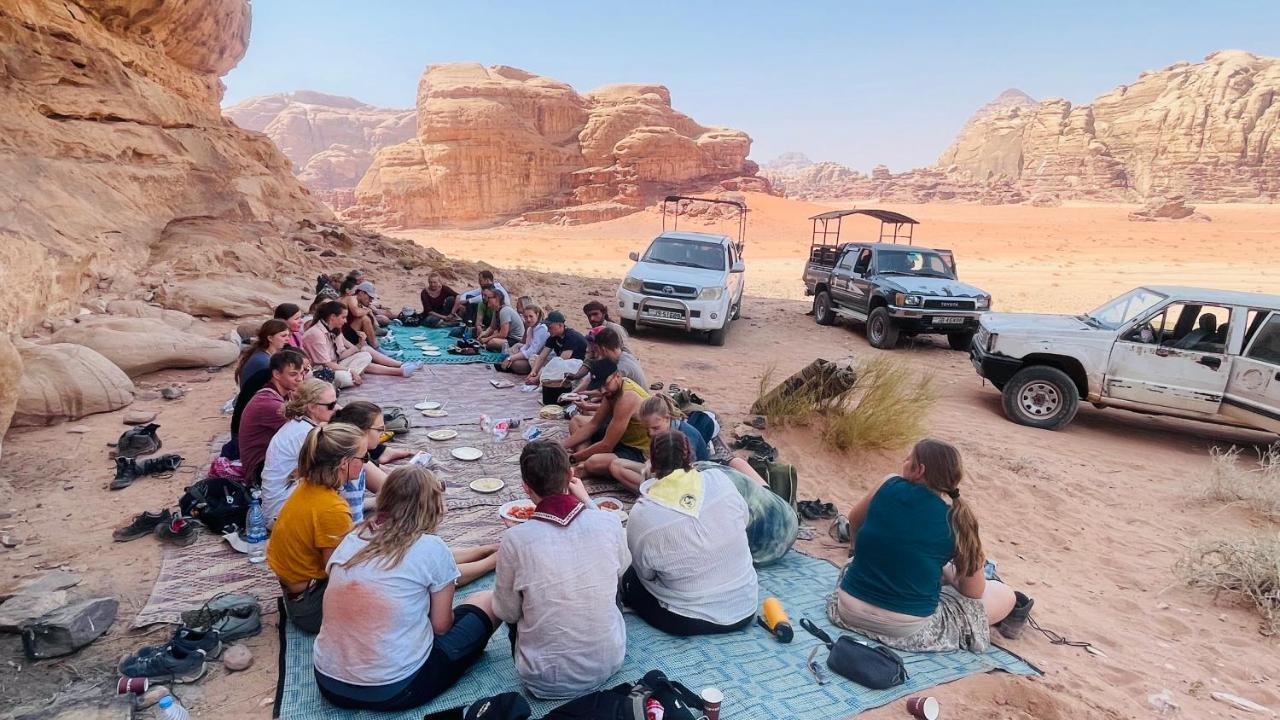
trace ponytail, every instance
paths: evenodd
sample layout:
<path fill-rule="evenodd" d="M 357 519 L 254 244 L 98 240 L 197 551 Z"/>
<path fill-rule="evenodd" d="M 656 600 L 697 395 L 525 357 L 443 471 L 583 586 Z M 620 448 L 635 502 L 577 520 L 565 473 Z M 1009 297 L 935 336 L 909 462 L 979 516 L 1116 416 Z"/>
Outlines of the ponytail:
<path fill-rule="evenodd" d="M 961 498 L 959 486 L 964 474 L 960 453 L 954 446 L 938 440 L 924 439 L 917 443 L 912 451 L 912 458 L 915 464 L 924 468 L 923 483 L 930 489 L 950 499 L 949 521 L 955 540 L 953 562 L 960 577 L 969 577 L 980 571 L 985 561 L 977 518 L 970 504 Z"/>

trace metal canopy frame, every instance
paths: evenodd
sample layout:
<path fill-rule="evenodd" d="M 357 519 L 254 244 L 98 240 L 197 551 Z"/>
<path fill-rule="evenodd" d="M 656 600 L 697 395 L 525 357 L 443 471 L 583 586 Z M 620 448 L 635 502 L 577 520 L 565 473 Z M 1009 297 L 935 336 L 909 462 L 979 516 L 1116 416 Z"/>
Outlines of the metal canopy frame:
<path fill-rule="evenodd" d="M 680 201 L 686 201 L 727 205 L 735 208 L 738 212 L 738 230 L 735 248 L 737 255 L 741 256 L 744 246 L 747 206 L 741 201 L 678 195 L 669 195 L 664 198 L 662 205 L 663 232 L 667 231 L 668 204 L 675 202 L 675 211 L 672 215 L 671 231 L 677 231 L 680 212 Z"/>
<path fill-rule="evenodd" d="M 810 217 L 813 224 L 811 245 L 838 245 L 843 218 L 852 215 L 865 215 L 880 221 L 879 243 L 891 242 L 895 244 L 904 239 L 908 245 L 913 244 L 913 230 L 918 221 L 908 216 L 893 211 L 874 209 L 848 209 L 823 213 Z M 829 228 L 833 220 L 835 224 L 835 230 Z M 828 238 L 833 236 L 834 240 L 829 242 Z"/>

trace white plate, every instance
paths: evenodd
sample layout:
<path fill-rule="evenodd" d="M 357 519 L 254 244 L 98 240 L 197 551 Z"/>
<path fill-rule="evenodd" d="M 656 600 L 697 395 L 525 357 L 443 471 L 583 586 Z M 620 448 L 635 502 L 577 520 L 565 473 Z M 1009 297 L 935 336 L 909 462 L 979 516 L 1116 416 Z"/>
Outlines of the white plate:
<path fill-rule="evenodd" d="M 498 492 L 505 487 L 505 482 L 498 478 L 480 478 L 470 483 L 469 486 L 473 491 L 486 494 Z"/>
<path fill-rule="evenodd" d="M 414 405 L 415 409 L 424 411 L 427 410 L 436 410 L 442 407 L 442 403 L 431 401 L 425 401 Z"/>
<path fill-rule="evenodd" d="M 509 512 L 512 508 L 521 507 L 535 507 L 534 503 L 526 498 L 519 500 L 514 500 L 503 504 L 499 509 L 499 515 L 504 519 L 511 522 L 520 523 L 526 520 L 511 516 Z"/>
<path fill-rule="evenodd" d="M 625 522 L 629 516 L 625 509 L 625 504 L 618 498 L 610 496 L 600 496 L 591 498 L 601 510 L 605 510 L 614 514 L 618 517 L 620 521 Z M 606 501 L 616 504 L 618 509 L 609 509 L 598 506 Z"/>
<path fill-rule="evenodd" d="M 440 356 L 441 352 L 437 350 L 424 350 L 423 353 L 424 356 L 433 357 Z"/>
<path fill-rule="evenodd" d="M 431 410 L 426 410 L 422 411 L 422 415 L 429 417 L 436 418 L 445 417 L 449 415 L 448 411 L 441 409 L 435 409 Z"/>
<path fill-rule="evenodd" d="M 483 452 L 477 448 L 469 447 L 460 447 L 452 449 L 451 453 L 453 457 L 460 460 L 471 461 L 478 460 L 483 456 Z"/>
<path fill-rule="evenodd" d="M 450 429 L 439 429 L 427 433 L 427 437 L 432 440 L 439 441 L 444 441 L 456 438 L 458 434 L 456 430 Z"/>
<path fill-rule="evenodd" d="M 427 340 L 427 337 L 423 335 L 414 335 L 409 337 L 409 340 L 414 341 L 423 341 Z"/>

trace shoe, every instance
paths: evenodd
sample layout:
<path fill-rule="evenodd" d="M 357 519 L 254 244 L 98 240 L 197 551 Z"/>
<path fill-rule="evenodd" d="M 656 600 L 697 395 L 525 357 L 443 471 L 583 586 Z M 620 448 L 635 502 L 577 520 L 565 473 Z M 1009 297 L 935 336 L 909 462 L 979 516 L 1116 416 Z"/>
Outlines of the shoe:
<path fill-rule="evenodd" d="M 139 461 L 135 461 L 136 474 L 140 476 L 147 475 L 155 475 L 167 473 L 171 473 L 180 467 L 183 461 L 182 456 L 175 454 L 167 454 L 152 458 L 146 459 Z"/>
<path fill-rule="evenodd" d="M 116 473 L 114 478 L 109 485 L 109 490 L 117 490 L 125 488 L 132 484 L 137 476 L 137 467 L 133 459 L 128 457 L 116 457 Z"/>
<path fill-rule="evenodd" d="M 214 596 L 199 609 L 181 613 L 182 622 L 186 627 L 216 631 L 223 642 L 229 642 L 257 634 L 261 631 L 260 607 L 256 598 L 240 594 L 225 593 Z"/>
<path fill-rule="evenodd" d="M 850 533 L 851 528 L 847 518 L 842 515 L 838 515 L 829 526 L 828 533 L 831 538 L 842 545 L 850 542 L 851 538 Z"/>
<path fill-rule="evenodd" d="M 121 661 L 118 668 L 125 677 L 147 677 L 153 682 L 188 683 L 194 682 L 204 675 L 206 668 L 206 659 L 204 653 L 199 650 L 188 651 L 178 646 L 163 646 L 160 652 L 152 652 L 151 648 L 147 648 Z"/>
<path fill-rule="evenodd" d="M 157 525 L 154 532 L 159 539 L 180 546 L 188 546 L 192 544 L 198 539 L 199 531 L 199 525 L 195 520 L 173 516 L 170 522 Z"/>
<path fill-rule="evenodd" d="M 112 535 L 114 542 L 127 542 L 153 533 L 158 525 L 170 523 L 173 515 L 168 508 L 158 513 L 146 511 L 135 516 L 130 524 L 126 526 L 113 531 Z"/>
<path fill-rule="evenodd" d="M 802 500 L 797 503 L 797 511 L 804 519 L 813 520 L 835 518 L 838 514 L 835 507 L 832 503 L 823 503 L 820 498 L 813 500 Z"/>
<path fill-rule="evenodd" d="M 411 361 L 403 364 L 401 368 L 403 377 L 410 377 L 421 367 L 421 363 Z"/>
<path fill-rule="evenodd" d="M 121 661 L 119 668 L 122 673 L 128 674 L 125 670 L 126 664 L 144 657 L 163 654 L 173 648 L 177 648 L 188 654 L 202 653 L 206 659 L 215 659 L 220 656 L 224 648 L 220 633 L 215 630 L 197 631 L 184 626 L 180 626 L 168 643 L 144 647 L 135 652 L 132 656 Z"/>
<path fill-rule="evenodd" d="M 1030 613 L 1034 604 L 1034 600 L 1020 591 L 1015 591 L 1015 606 L 1009 615 L 995 626 L 1002 636 L 1011 640 L 1018 639 L 1027 625 Z"/>

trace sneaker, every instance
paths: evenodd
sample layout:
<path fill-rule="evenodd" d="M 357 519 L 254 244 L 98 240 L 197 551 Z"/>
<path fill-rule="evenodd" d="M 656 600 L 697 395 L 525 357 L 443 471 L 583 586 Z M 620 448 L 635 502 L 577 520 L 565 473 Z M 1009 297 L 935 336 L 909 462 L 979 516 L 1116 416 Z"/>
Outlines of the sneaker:
<path fill-rule="evenodd" d="M 180 625 L 168 643 L 141 648 L 131 656 L 121 661 L 119 669 L 125 673 L 125 665 L 131 661 L 150 655 L 158 655 L 176 647 L 189 654 L 194 653 L 201 653 L 208 659 L 215 659 L 220 656 L 224 648 L 219 631 L 213 630 L 199 631 Z"/>
<path fill-rule="evenodd" d="M 118 668 L 125 677 L 147 677 L 153 682 L 186 683 L 194 682 L 204 675 L 206 668 L 206 659 L 204 653 L 199 650 L 188 651 L 176 645 L 162 647 L 161 651 L 155 652 L 148 648 L 122 660 Z"/>
<path fill-rule="evenodd" d="M 1002 636 L 1011 640 L 1015 640 L 1019 638 L 1028 622 L 1030 613 L 1034 604 L 1034 600 L 1020 591 L 1015 591 L 1015 606 L 1008 616 L 995 626 Z"/>
<path fill-rule="evenodd" d="M 137 475 L 158 475 L 167 473 L 171 474 L 180 467 L 183 461 L 182 456 L 175 454 L 166 454 L 151 458 L 134 461 Z"/>
<path fill-rule="evenodd" d="M 404 377 L 410 377 L 421 367 L 421 363 L 410 361 L 412 362 L 407 362 L 402 365 L 401 370 Z"/>
<path fill-rule="evenodd" d="M 260 607 L 255 597 L 239 594 L 225 593 L 214 596 L 199 609 L 181 613 L 182 622 L 186 627 L 212 630 L 217 631 L 222 642 L 229 642 L 257 634 L 261 630 Z"/>
<path fill-rule="evenodd" d="M 156 526 L 154 532 L 156 536 L 162 540 L 180 546 L 188 546 L 192 544 L 198 539 L 199 531 L 198 523 L 194 520 L 173 516 L 169 523 L 162 523 Z"/>
<path fill-rule="evenodd" d="M 112 535 L 114 542 L 127 542 L 153 533 L 158 525 L 170 523 L 173 515 L 168 508 L 158 513 L 146 511 L 135 516 L 130 524 L 113 531 Z"/>

